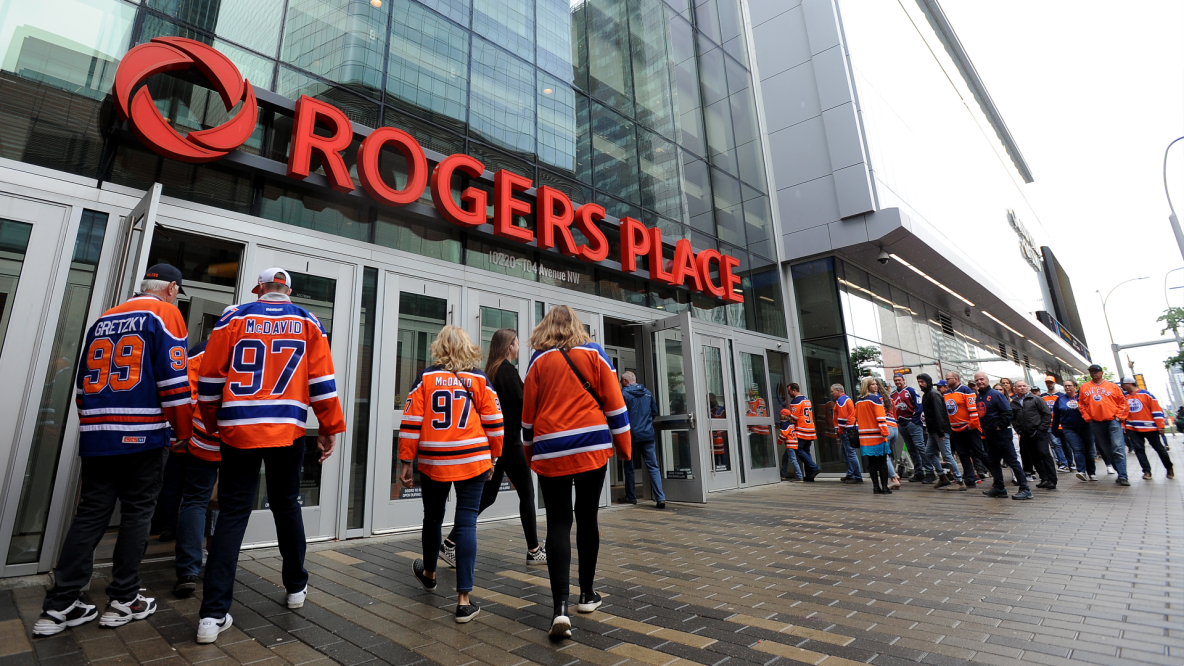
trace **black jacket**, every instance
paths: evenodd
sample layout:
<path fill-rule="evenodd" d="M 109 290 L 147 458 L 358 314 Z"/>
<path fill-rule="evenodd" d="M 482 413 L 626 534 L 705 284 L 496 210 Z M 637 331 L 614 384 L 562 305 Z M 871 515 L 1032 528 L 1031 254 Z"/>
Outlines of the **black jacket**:
<path fill-rule="evenodd" d="M 1047 431 L 1051 425 L 1052 414 L 1047 403 L 1042 398 L 1029 393 L 1022 397 L 1017 393 L 1011 398 L 1011 404 L 1013 417 L 1012 421 L 1015 428 L 1023 435 L 1031 435 L 1039 431 Z"/>
<path fill-rule="evenodd" d="M 504 422 L 504 435 L 503 446 L 521 446 L 521 422 L 523 406 L 524 385 L 517 368 L 509 362 L 504 362 L 499 365 L 491 384 L 498 396 L 501 406 Z"/>
<path fill-rule="evenodd" d="M 922 409 L 927 430 L 931 434 L 939 435 L 952 433 L 948 414 L 945 403 L 945 399 L 932 383 L 928 375 L 918 375 L 918 379 L 926 378 L 926 387 L 922 396 Z"/>
<path fill-rule="evenodd" d="M 1011 404 L 1002 392 L 989 387 L 986 391 L 979 391 L 977 401 L 980 413 L 980 419 L 983 432 L 1006 429 L 1011 426 L 1013 415 Z"/>

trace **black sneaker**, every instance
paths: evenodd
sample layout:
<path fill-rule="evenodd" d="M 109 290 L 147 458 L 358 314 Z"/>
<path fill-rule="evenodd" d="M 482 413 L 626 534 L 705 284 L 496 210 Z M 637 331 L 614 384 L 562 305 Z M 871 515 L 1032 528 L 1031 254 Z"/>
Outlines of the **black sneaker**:
<path fill-rule="evenodd" d="M 438 585 L 434 578 L 430 578 L 425 575 L 425 566 L 422 559 L 416 559 L 413 563 L 413 572 L 415 576 L 419 581 L 426 591 L 434 591 Z"/>
<path fill-rule="evenodd" d="M 936 481 L 938 477 L 933 472 L 929 472 L 924 474 L 921 481 L 924 484 L 932 484 Z"/>
<path fill-rule="evenodd" d="M 581 613 L 591 613 L 600 607 L 602 603 L 602 598 L 598 593 L 594 592 L 588 593 L 582 591 L 577 606 L 577 611 Z"/>
<path fill-rule="evenodd" d="M 656 508 L 659 509 L 665 509 L 666 507 L 666 502 L 664 501 L 658 501 L 656 504 Z"/>
<path fill-rule="evenodd" d="M 113 628 L 125 625 L 132 621 L 145 619 L 156 611 L 157 605 L 153 598 L 147 598 L 139 594 L 132 600 L 127 602 L 109 601 L 108 605 L 99 622 L 100 626 Z"/>
<path fill-rule="evenodd" d="M 176 582 L 173 588 L 173 592 L 177 597 L 184 598 L 189 596 L 196 591 L 197 585 L 197 576 L 193 575 L 183 575 L 178 577 Z"/>
<path fill-rule="evenodd" d="M 922 482 L 925 477 L 923 473 L 918 471 L 913 473 L 913 475 L 909 477 L 908 482 Z"/>
<path fill-rule="evenodd" d="M 996 498 L 1004 498 L 1008 496 L 1008 492 L 1004 489 L 991 488 L 987 490 L 982 491 L 984 495 L 989 497 Z"/>
<path fill-rule="evenodd" d="M 548 635 L 551 640 L 555 641 L 571 637 L 571 623 L 568 615 L 567 602 L 564 601 L 557 604 L 554 609 L 551 627 Z"/>
<path fill-rule="evenodd" d="M 541 544 L 536 551 L 528 551 L 526 558 L 527 564 L 547 564 L 547 557 L 545 548 L 545 544 Z"/>
<path fill-rule="evenodd" d="M 1121 477 L 1116 480 L 1117 485 L 1122 486 L 1130 486 L 1129 480 L 1125 477 Z"/>
<path fill-rule="evenodd" d="M 458 603 L 455 613 L 455 622 L 461 624 L 468 623 L 479 614 L 481 609 L 475 604 L 462 605 Z"/>
<path fill-rule="evenodd" d="M 450 546 L 446 542 L 442 542 L 439 551 L 439 558 L 448 564 L 452 568 L 456 569 L 456 545 Z"/>
<path fill-rule="evenodd" d="M 1023 489 L 1011 497 L 1014 500 L 1030 500 L 1034 497 L 1029 489 Z"/>
<path fill-rule="evenodd" d="M 75 601 L 71 606 L 62 611 L 43 611 L 33 628 L 32 632 L 34 636 L 49 636 L 58 634 L 68 627 L 75 627 L 93 620 L 98 616 L 97 606 L 86 604 L 81 601 Z"/>
<path fill-rule="evenodd" d="M 176 532 L 174 528 L 166 527 L 160 533 L 158 537 L 158 542 L 165 543 L 175 541 L 176 537 Z"/>

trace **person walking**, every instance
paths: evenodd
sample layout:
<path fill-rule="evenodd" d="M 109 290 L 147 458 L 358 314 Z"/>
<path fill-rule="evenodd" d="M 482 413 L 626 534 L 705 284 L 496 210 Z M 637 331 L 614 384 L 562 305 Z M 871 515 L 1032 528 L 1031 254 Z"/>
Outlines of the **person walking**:
<path fill-rule="evenodd" d="M 928 439 L 924 455 L 938 474 L 934 488 L 942 488 L 950 485 L 956 481 L 961 486 L 961 474 L 950 450 L 949 439 L 951 427 L 944 397 L 933 383 L 931 376 L 926 373 L 922 373 L 917 376 L 917 381 L 922 391 L 922 402 L 921 407 Z M 944 471 L 943 458 L 950 467 L 950 472 Z M 939 380 L 940 384 L 945 385 L 945 380 Z"/>
<path fill-rule="evenodd" d="M 504 424 L 498 396 L 479 367 L 481 352 L 462 328 L 447 324 L 440 331 L 430 348 L 433 365 L 425 368 L 408 394 L 399 431 L 400 484 L 406 488 L 414 488 L 416 466 L 419 470 L 424 517 L 421 530 L 422 558 L 412 563 L 412 573 L 427 591 L 436 590 L 436 566 L 441 547 L 441 529 L 450 492 L 455 489 L 455 545 L 457 605 L 454 614 L 456 623 L 466 624 L 479 614 L 480 608 L 471 602 L 477 549 L 476 521 L 490 472 L 503 450 Z"/>
<path fill-rule="evenodd" d="M 976 404 L 978 408 L 982 430 L 987 448 L 987 461 L 988 469 L 993 479 L 993 488 L 982 491 L 985 496 L 1002 498 L 1008 496 L 1003 476 L 1004 472 L 999 460 L 1005 461 L 1020 489 L 1012 499 L 1021 500 L 1031 499 L 1032 495 L 1013 443 L 1013 436 L 1011 428 L 1013 414 L 1010 402 L 1000 390 L 991 387 L 986 374 L 980 371 L 974 374 L 975 385 L 978 390 Z"/>
<path fill-rule="evenodd" d="M 1042 479 L 1035 487 L 1051 490 L 1056 490 L 1058 480 L 1056 467 L 1050 450 L 1051 442 L 1047 434 L 1052 420 L 1052 414 L 1044 400 L 1030 392 L 1026 381 L 1020 379 L 1014 383 L 1015 393 L 1011 400 L 1013 416 L 1012 421 L 1020 436 L 1021 457 L 1030 461 Z"/>
<path fill-rule="evenodd" d="M 598 509 L 609 458 L 615 450 L 627 465 L 632 456 L 629 414 L 613 368 L 603 348 L 591 340 L 574 310 L 564 304 L 552 308 L 535 328 L 531 337 L 532 356 L 525 383 L 522 423 L 525 450 L 532 469 L 539 475 L 539 486 L 546 506 L 548 570 L 553 598 L 553 613 L 549 635 L 554 641 L 570 636 L 571 621 L 568 615 L 574 487 L 574 517 L 578 525 L 577 540 L 580 595 L 576 610 L 586 614 L 594 611 L 603 603 L 594 586 L 599 544 Z"/>
<path fill-rule="evenodd" d="M 1088 424 L 1082 417 L 1079 407 L 1076 382 L 1067 378 L 1064 383 L 1064 392 L 1055 403 L 1053 411 L 1053 426 L 1059 428 L 1065 440 L 1069 445 L 1074 457 L 1077 478 L 1083 481 L 1096 481 L 1096 470 L 1094 440 Z"/>
<path fill-rule="evenodd" d="M 1151 467 L 1144 445 L 1149 445 L 1157 454 L 1167 473 L 1167 478 L 1174 479 L 1174 468 L 1168 453 L 1160 441 L 1160 434 L 1164 432 L 1166 427 L 1162 409 L 1158 401 L 1150 392 L 1139 388 L 1133 379 L 1123 377 L 1121 381 L 1122 389 L 1126 392 L 1129 412 L 1125 425 L 1133 449 L 1142 468 L 1144 481 L 1152 479 Z"/>
<path fill-rule="evenodd" d="M 962 480 L 967 489 L 976 486 L 979 480 L 975 462 L 985 457 L 981 452 L 980 435 L 981 429 L 976 402 L 977 398 L 975 393 L 961 383 L 959 373 L 952 371 L 946 373 L 945 393 L 944 397 L 951 428 L 950 443 L 962 463 Z"/>
<path fill-rule="evenodd" d="M 337 434 L 346 430 L 336 387 L 332 356 L 326 332 L 314 314 L 290 301 L 292 278 L 283 268 L 269 268 L 261 272 L 253 292 L 259 296 L 258 301 L 229 307 L 216 324 L 207 345 L 198 381 L 200 419 L 209 435 L 220 435 L 219 522 L 210 541 L 196 643 L 211 644 L 234 623 L 229 612 L 240 550 L 257 493 L 261 467 L 265 467 L 268 502 L 276 528 L 287 608 L 302 608 L 307 594 L 308 573 L 305 568 L 306 537 L 300 502 L 301 469 L 305 452 L 307 410 L 312 407 L 320 427 L 316 438 L 320 465 L 333 453 Z"/>
<path fill-rule="evenodd" d="M 657 509 L 665 509 L 666 504 L 656 452 L 655 433 L 653 426 L 653 418 L 658 416 L 657 404 L 649 390 L 637 382 L 635 372 L 626 371 L 621 374 L 622 393 L 628 412 L 632 446 L 635 455 L 640 455 L 647 469 L 651 483 L 651 488 Z M 628 503 L 636 504 L 634 466 L 627 463 L 624 467 L 625 475 L 625 498 Z"/>
<path fill-rule="evenodd" d="M 856 426 L 862 455 L 867 458 L 874 494 L 891 494 L 892 490 L 888 487 L 890 475 L 887 461 L 892 452 L 888 442 L 889 432 L 883 402 L 879 394 L 879 385 L 876 377 L 864 377 L 860 384 L 859 400 L 855 404 L 856 418 Z"/>
<path fill-rule="evenodd" d="M 781 428 L 782 436 L 797 443 L 793 450 L 797 465 L 795 466 L 804 482 L 813 482 L 821 470 L 812 457 L 811 448 L 817 437 L 812 402 L 801 393 L 800 386 L 796 383 L 790 383 L 787 388 L 790 400 L 788 405 L 781 413 L 782 423 Z M 782 466 L 783 476 L 786 469 L 786 465 L 784 460 Z"/>
<path fill-rule="evenodd" d="M 852 435 L 858 436 L 855 427 L 855 403 L 846 395 L 844 386 L 836 383 L 829 388 L 833 402 L 832 417 L 832 424 L 840 443 L 840 450 L 846 465 L 846 476 L 841 479 L 841 483 L 856 484 L 864 483 L 856 450 L 858 441 L 856 436 L 854 446 L 852 442 Z"/>
<path fill-rule="evenodd" d="M 783 481 L 796 481 L 805 479 L 796 453 L 799 446 L 799 441 L 790 422 L 791 413 L 787 406 L 780 411 L 780 420 L 778 430 L 778 441 L 785 447 L 782 453 L 780 464 L 780 476 Z M 789 474 L 792 466 L 793 475 Z"/>
<path fill-rule="evenodd" d="M 921 397 L 915 388 L 906 385 L 903 373 L 894 373 L 893 380 L 896 390 L 890 393 L 890 399 L 896 412 L 897 426 L 913 467 L 913 475 L 909 478 L 909 482 L 922 482 L 928 477 L 936 477 L 936 472 L 922 453 L 924 449 L 924 435 L 922 425 Z"/>
<path fill-rule="evenodd" d="M 203 542 L 206 530 L 208 507 L 217 481 L 220 461 L 220 439 L 217 434 L 210 435 L 203 423 L 199 412 L 198 389 L 200 371 L 208 341 L 202 341 L 188 351 L 188 375 L 192 399 L 193 425 L 186 463 L 180 489 L 180 505 L 178 510 L 174 567 L 177 578 L 172 592 L 183 599 L 196 591 L 198 575 L 202 566 Z"/>
<path fill-rule="evenodd" d="M 79 448 L 81 467 L 79 502 L 54 570 L 54 584 L 44 598 L 42 612 L 32 629 L 34 636 L 49 636 L 98 618 L 97 607 L 81 600 L 82 589 L 92 581 L 94 551 L 107 529 L 118 500 L 122 517 L 114 549 L 110 584 L 105 589 L 109 601 L 99 623 L 105 627 L 116 627 L 148 617 L 158 608 L 154 599 L 140 595 L 140 566 L 149 536 L 150 523 L 161 487 L 163 467 L 171 441 L 182 447 L 191 435 L 190 391 L 187 383 L 186 330 L 184 319 L 175 305 L 178 294 L 182 294 L 182 273 L 172 265 L 158 264 L 147 269 L 135 296 L 103 313 L 87 331 L 76 378 L 76 402 L 80 421 Z"/>
<path fill-rule="evenodd" d="M 1074 455 L 1070 447 L 1064 440 L 1060 429 L 1053 425 L 1049 432 L 1053 453 L 1057 461 L 1058 472 L 1066 473 L 1075 471 L 1075 464 Z M 1057 400 L 1065 394 L 1056 390 L 1056 379 L 1051 375 L 1047 375 L 1044 379 L 1047 391 L 1040 396 L 1049 407 L 1050 411 L 1054 411 Z"/>
<path fill-rule="evenodd" d="M 904 470 L 902 443 L 900 439 L 894 404 L 889 397 L 890 393 L 887 383 L 876 377 L 877 387 L 877 392 L 885 410 L 886 422 L 889 431 L 888 442 L 891 452 L 887 460 L 888 464 L 889 478 L 888 490 L 896 490 L 901 487 L 899 469 Z"/>
<path fill-rule="evenodd" d="M 499 401 L 504 424 L 501 455 L 496 456 L 491 475 L 482 489 L 477 516 L 494 504 L 500 492 L 503 478 L 508 478 L 518 496 L 520 519 L 527 548 L 526 561 L 527 565 L 546 564 L 546 550 L 540 544 L 537 533 L 536 506 L 533 481 L 523 450 L 521 436 L 521 421 L 523 390 L 523 382 L 514 361 L 519 358 L 519 340 L 516 330 L 507 328 L 496 331 L 492 336 L 484 372 L 487 384 L 492 387 Z M 454 520 L 454 525 L 440 547 L 439 557 L 454 569 L 457 565 L 457 545 L 461 524 Z"/>
<path fill-rule="evenodd" d="M 1117 485 L 1130 486 L 1127 474 L 1125 443 L 1121 424 L 1129 417 L 1129 406 L 1125 397 L 1119 387 L 1104 379 L 1104 371 L 1100 365 L 1094 364 L 1087 369 L 1092 379 L 1079 389 L 1079 409 L 1084 419 L 1088 422 L 1097 446 L 1103 448 L 1103 457 L 1107 464 L 1114 469 L 1117 475 Z"/>

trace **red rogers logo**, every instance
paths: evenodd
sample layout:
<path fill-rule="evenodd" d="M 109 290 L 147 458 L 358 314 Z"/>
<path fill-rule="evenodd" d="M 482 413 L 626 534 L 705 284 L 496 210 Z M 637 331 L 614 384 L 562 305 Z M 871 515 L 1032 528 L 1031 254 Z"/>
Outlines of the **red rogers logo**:
<path fill-rule="evenodd" d="M 129 51 L 120 63 L 115 78 L 114 92 L 120 116 L 128 121 L 137 137 L 150 149 L 167 158 L 190 163 L 202 163 L 220 159 L 244 143 L 255 129 L 258 107 L 252 86 L 242 76 L 237 68 L 225 55 L 198 41 L 174 37 L 158 37 Z M 229 111 L 241 101 L 245 103 L 238 114 L 221 126 L 180 135 L 162 116 L 146 86 L 131 96 L 133 89 L 151 76 L 162 72 L 185 69 L 196 67 L 214 86 Z"/>

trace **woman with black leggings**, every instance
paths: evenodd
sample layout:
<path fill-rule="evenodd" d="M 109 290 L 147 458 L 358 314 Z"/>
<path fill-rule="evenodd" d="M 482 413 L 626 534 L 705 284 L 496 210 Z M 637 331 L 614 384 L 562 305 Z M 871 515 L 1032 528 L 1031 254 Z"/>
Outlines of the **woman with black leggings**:
<path fill-rule="evenodd" d="M 523 382 L 516 367 L 511 361 L 519 356 L 519 342 L 517 334 L 513 329 L 499 329 L 492 337 L 485 370 L 486 376 L 491 378 L 491 385 L 499 397 L 505 424 L 502 456 L 496 461 L 491 478 L 485 482 L 479 506 L 479 514 L 495 502 L 499 494 L 503 477 L 508 477 L 519 497 L 520 517 L 528 551 L 526 557 L 527 564 L 544 564 L 547 560 L 546 551 L 538 542 L 533 485 L 530 469 L 524 456 L 521 437 L 521 420 L 523 400 Z M 440 557 L 452 567 L 456 567 L 456 540 L 458 527 L 454 526 L 440 547 Z"/>
<path fill-rule="evenodd" d="M 539 476 L 540 489 L 546 504 L 548 570 L 555 607 L 549 635 L 554 641 L 570 636 L 571 623 L 567 608 L 570 590 L 571 532 L 574 517 L 577 526 L 580 595 L 577 610 L 589 614 L 601 605 L 601 596 L 593 589 L 599 545 L 597 514 L 608 462 L 615 448 L 627 465 L 631 457 L 631 444 L 627 409 L 613 369 L 604 350 L 590 339 L 574 310 L 563 305 L 551 309 L 530 336 L 533 353 L 525 381 L 522 417 L 522 440 L 531 467 Z M 574 488 L 574 516 L 572 498 Z"/>

